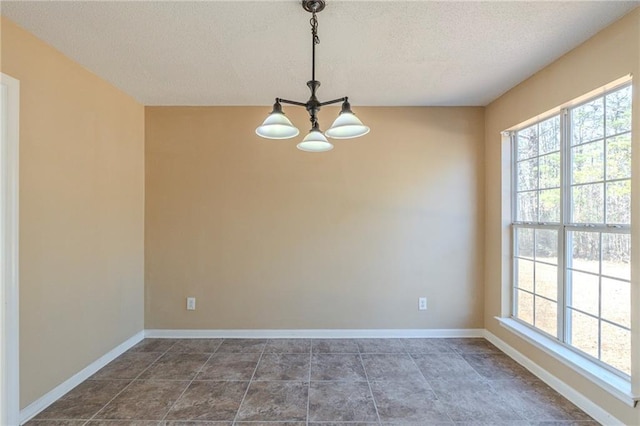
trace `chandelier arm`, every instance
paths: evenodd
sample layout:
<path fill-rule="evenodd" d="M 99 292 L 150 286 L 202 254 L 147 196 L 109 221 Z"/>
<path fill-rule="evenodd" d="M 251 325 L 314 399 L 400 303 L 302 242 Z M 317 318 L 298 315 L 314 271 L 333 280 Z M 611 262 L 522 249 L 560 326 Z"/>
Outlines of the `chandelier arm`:
<path fill-rule="evenodd" d="M 341 98 L 340 98 L 320 103 L 320 106 L 324 106 L 342 102 L 344 102 L 348 101 L 348 97 L 343 97 Z"/>
<path fill-rule="evenodd" d="M 277 98 L 277 101 L 281 103 L 289 104 L 299 106 L 306 107 L 307 105 L 306 103 L 295 101 L 279 98 Z"/>

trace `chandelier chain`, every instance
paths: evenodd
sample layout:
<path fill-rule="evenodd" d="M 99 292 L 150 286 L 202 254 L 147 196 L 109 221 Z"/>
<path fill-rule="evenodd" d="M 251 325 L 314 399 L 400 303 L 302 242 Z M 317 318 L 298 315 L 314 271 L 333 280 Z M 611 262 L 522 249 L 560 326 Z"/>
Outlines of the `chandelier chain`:
<path fill-rule="evenodd" d="M 319 44 L 320 40 L 317 34 L 318 26 L 318 21 L 316 13 L 312 13 L 312 17 L 310 20 L 311 27 L 312 31 L 313 41 L 314 44 Z"/>
<path fill-rule="evenodd" d="M 312 36 L 312 77 L 311 81 L 315 82 L 315 51 L 316 45 L 320 42 L 319 38 L 317 34 L 318 30 L 318 21 L 316 12 L 314 11 L 310 20 Z M 317 86 L 314 85 L 311 89 L 312 93 L 312 97 L 315 97 L 315 93 Z M 312 122 L 313 124 L 315 119 L 314 115 L 316 114 L 312 114 Z"/>

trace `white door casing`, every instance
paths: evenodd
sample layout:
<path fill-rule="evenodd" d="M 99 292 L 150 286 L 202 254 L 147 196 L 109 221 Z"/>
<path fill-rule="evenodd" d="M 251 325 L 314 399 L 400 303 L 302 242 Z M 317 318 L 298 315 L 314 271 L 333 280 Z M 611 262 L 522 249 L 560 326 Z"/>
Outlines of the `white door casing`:
<path fill-rule="evenodd" d="M 19 425 L 19 334 L 18 249 L 18 213 L 19 125 L 19 81 L 3 73 L 0 73 L 0 183 L 0 277 L 1 281 L 0 296 L 0 330 L 2 341 L 0 353 L 0 425 Z"/>

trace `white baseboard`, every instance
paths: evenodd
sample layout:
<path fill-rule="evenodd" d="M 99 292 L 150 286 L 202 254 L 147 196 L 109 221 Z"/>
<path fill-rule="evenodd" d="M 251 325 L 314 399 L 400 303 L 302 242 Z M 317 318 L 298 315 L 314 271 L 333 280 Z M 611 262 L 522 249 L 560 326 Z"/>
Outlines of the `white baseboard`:
<path fill-rule="evenodd" d="M 45 409 L 54 402 L 91 376 L 100 369 L 129 349 L 139 342 L 144 338 L 144 331 L 140 331 L 101 357 L 38 399 L 20 411 L 20 424 L 24 424 Z"/>
<path fill-rule="evenodd" d="M 484 329 L 297 329 L 281 330 L 277 329 L 229 330 L 210 330 L 188 329 L 181 330 L 147 329 L 144 337 L 155 338 L 422 338 L 480 337 L 484 337 Z"/>
<path fill-rule="evenodd" d="M 604 425 L 610 426 L 625 425 L 619 420 L 614 416 L 573 388 L 532 361 L 524 355 L 487 330 L 485 330 L 484 337 L 501 350 L 548 385 L 600 423 Z"/>

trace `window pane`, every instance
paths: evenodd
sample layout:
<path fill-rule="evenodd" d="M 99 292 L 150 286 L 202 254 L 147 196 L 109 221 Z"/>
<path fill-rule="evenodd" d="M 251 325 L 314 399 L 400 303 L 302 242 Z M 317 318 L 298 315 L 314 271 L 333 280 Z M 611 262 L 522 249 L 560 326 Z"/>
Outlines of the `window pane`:
<path fill-rule="evenodd" d="M 602 269 L 602 274 L 605 275 L 623 279 L 630 280 L 630 256 L 631 242 L 629 234 L 602 234 L 603 251 L 602 256 L 603 260 Z"/>
<path fill-rule="evenodd" d="M 522 161 L 517 163 L 518 173 L 518 177 L 517 190 L 522 191 L 534 189 L 538 189 L 538 160 L 539 159 L 535 158 L 531 160 Z"/>
<path fill-rule="evenodd" d="M 571 201 L 572 211 L 572 222 L 577 223 L 603 223 L 604 213 L 604 188 L 603 184 L 591 184 L 572 187 L 572 197 Z"/>
<path fill-rule="evenodd" d="M 602 338 L 601 359 L 606 363 L 629 375 L 630 375 L 631 353 L 631 344 L 630 333 L 626 330 L 603 322 L 601 334 Z"/>
<path fill-rule="evenodd" d="M 628 133 L 624 135 L 608 139 L 607 142 L 607 179 L 616 179 L 631 178 L 631 134 Z"/>
<path fill-rule="evenodd" d="M 598 141 L 572 148 L 571 156 L 572 170 L 572 178 L 571 182 L 575 184 L 595 182 L 604 180 L 604 141 Z"/>
<path fill-rule="evenodd" d="M 535 326 L 557 338 L 557 303 L 549 301 L 539 297 L 536 297 L 535 306 Z"/>
<path fill-rule="evenodd" d="M 533 259 L 533 240 L 534 230 L 529 228 L 515 228 L 516 238 L 517 243 L 516 244 L 517 249 L 516 256 L 520 257 L 529 258 Z"/>
<path fill-rule="evenodd" d="M 516 273 L 516 286 L 534 293 L 534 288 L 533 284 L 534 280 L 534 262 L 526 260 L 518 259 L 516 263 L 517 270 Z"/>
<path fill-rule="evenodd" d="M 631 130 L 631 104 L 632 100 L 631 85 L 611 93 L 606 96 L 606 109 L 607 107 L 606 119 L 607 135 L 612 135 Z"/>
<path fill-rule="evenodd" d="M 573 141 L 574 145 L 591 141 L 597 139 L 602 138 L 604 134 L 603 98 L 600 98 L 576 108 L 572 110 L 571 118 Z"/>
<path fill-rule="evenodd" d="M 529 192 L 521 193 L 517 194 L 517 220 L 527 222 L 538 222 L 537 203 L 537 191 Z"/>
<path fill-rule="evenodd" d="M 594 275 L 573 271 L 568 271 L 568 277 L 570 281 L 570 285 L 569 300 L 567 301 L 567 305 L 596 316 L 599 316 L 599 277 Z"/>
<path fill-rule="evenodd" d="M 545 155 L 539 158 L 539 184 L 540 188 L 553 188 L 560 187 L 560 153 L 556 152 L 551 154 Z"/>
<path fill-rule="evenodd" d="M 599 260 L 600 262 L 600 234 L 596 232 L 568 232 L 571 249 L 568 267 L 588 272 L 599 273 L 600 269 Z"/>
<path fill-rule="evenodd" d="M 601 317 L 626 327 L 631 328 L 630 317 L 630 282 L 602 278 L 602 312 Z"/>
<path fill-rule="evenodd" d="M 517 318 L 518 318 L 532 325 L 533 325 L 533 295 L 522 291 L 517 291 Z"/>
<path fill-rule="evenodd" d="M 539 148 L 539 153 L 542 154 L 560 150 L 560 116 L 556 116 L 540 123 L 539 128 L 540 133 Z"/>
<path fill-rule="evenodd" d="M 548 190 L 543 190 L 539 192 L 539 222 L 549 222 L 560 223 L 560 189 L 550 189 Z"/>
<path fill-rule="evenodd" d="M 575 347 L 598 359 L 598 320 L 575 311 L 569 309 L 569 313 L 571 318 L 571 329 L 569 334 L 571 339 L 570 344 Z"/>
<path fill-rule="evenodd" d="M 535 231 L 536 239 L 536 259 L 549 263 L 557 264 L 557 255 L 558 233 L 556 230 L 546 230 L 538 229 Z"/>
<path fill-rule="evenodd" d="M 624 181 L 620 181 L 608 183 L 606 185 L 607 194 L 606 199 L 607 218 L 606 223 L 611 224 L 630 224 L 631 196 L 631 187 L 630 180 L 626 180 Z"/>
<path fill-rule="evenodd" d="M 535 293 L 553 300 L 557 300 L 557 267 L 536 262 L 535 267 Z"/>
<path fill-rule="evenodd" d="M 517 156 L 518 160 L 530 158 L 534 157 L 538 155 L 538 142 L 537 125 L 534 125 L 528 128 L 524 129 L 517 132 Z"/>

